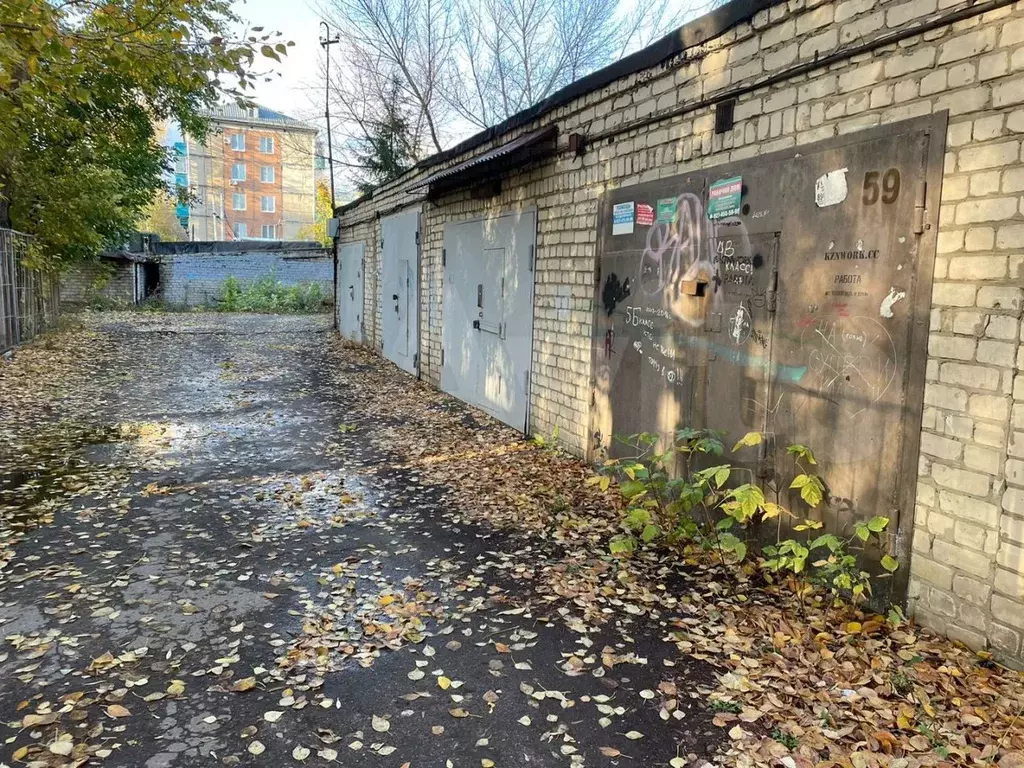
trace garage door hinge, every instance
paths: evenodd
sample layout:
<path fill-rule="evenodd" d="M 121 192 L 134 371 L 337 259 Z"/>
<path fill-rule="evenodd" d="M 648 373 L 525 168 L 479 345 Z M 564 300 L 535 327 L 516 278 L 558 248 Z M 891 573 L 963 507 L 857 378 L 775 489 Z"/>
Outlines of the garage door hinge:
<path fill-rule="evenodd" d="M 415 233 L 415 242 L 418 246 L 420 243 L 420 232 L 417 230 Z"/>
<path fill-rule="evenodd" d="M 601 269 L 600 264 L 598 264 L 595 271 L 595 285 L 599 285 L 601 281 Z"/>
<path fill-rule="evenodd" d="M 526 371 L 524 377 L 524 390 L 527 395 L 530 391 L 530 371 Z"/>
<path fill-rule="evenodd" d="M 442 249 L 442 266 L 446 266 L 446 249 Z"/>
<path fill-rule="evenodd" d="M 914 226 L 913 230 L 914 234 L 922 234 L 925 229 L 925 210 L 927 187 L 926 181 L 921 180 L 916 184 L 914 210 Z"/>
<path fill-rule="evenodd" d="M 768 312 L 773 313 L 776 311 L 777 303 L 778 276 L 778 270 L 777 266 L 773 266 L 769 277 L 769 281 L 766 294 L 766 302 Z"/>
<path fill-rule="evenodd" d="M 529 271 L 533 272 L 535 268 L 535 245 L 530 245 L 529 258 Z"/>
<path fill-rule="evenodd" d="M 443 348 L 441 351 L 441 363 L 442 367 L 444 366 L 445 362 L 445 352 Z"/>

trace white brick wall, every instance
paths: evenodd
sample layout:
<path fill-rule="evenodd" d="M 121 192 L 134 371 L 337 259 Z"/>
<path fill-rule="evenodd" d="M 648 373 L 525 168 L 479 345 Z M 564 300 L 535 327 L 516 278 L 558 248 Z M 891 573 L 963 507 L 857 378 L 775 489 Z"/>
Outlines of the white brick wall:
<path fill-rule="evenodd" d="M 911 608 L 922 621 L 974 646 L 989 645 L 1006 658 L 1024 658 L 1024 387 L 1021 321 L 1024 259 L 1024 3 L 1011 4 L 894 41 L 882 37 L 967 6 L 943 0 L 843 0 L 839 2 L 794 0 L 774 5 L 674 61 L 622 79 L 552 111 L 541 122 L 558 124 L 561 135 L 577 130 L 590 137 L 624 126 L 638 117 L 703 101 L 725 88 L 750 87 L 738 96 L 733 131 L 715 136 L 711 108 L 698 108 L 594 142 L 581 159 L 566 154 L 504 178 L 502 195 L 486 202 L 455 194 L 424 206 L 422 368 L 428 381 L 439 382 L 440 322 L 440 254 L 444 222 L 532 206 L 538 209 L 532 428 L 547 433 L 559 425 L 563 440 L 580 453 L 586 449 L 590 401 L 590 342 L 599 196 L 606 190 L 734 161 L 943 110 L 950 113 L 938 233 L 911 584 Z M 416 197 L 403 191 L 421 172 L 396 181 L 344 215 L 344 221 L 364 222 L 344 230 L 343 239 L 364 239 L 371 255 L 376 235 L 375 215 Z M 878 39 L 872 50 L 786 78 L 784 69 Z M 376 300 L 367 277 L 367 302 Z M 783 78 L 759 87 L 764 77 Z M 557 297 L 571 296 L 567 310 Z"/>
<path fill-rule="evenodd" d="M 135 289 L 134 264 L 130 262 L 100 259 L 94 262 L 77 264 L 61 274 L 60 283 L 61 300 L 66 303 L 87 303 L 96 299 L 126 305 L 134 303 Z"/>
<path fill-rule="evenodd" d="M 221 293 L 227 277 L 233 277 L 243 285 L 271 276 L 286 285 L 318 283 L 326 299 L 333 298 L 332 278 L 334 269 L 330 256 L 323 250 L 311 251 L 307 249 L 292 253 L 285 251 L 242 251 L 223 253 L 165 254 L 160 257 L 160 297 L 169 304 L 195 306 L 213 303 Z"/>

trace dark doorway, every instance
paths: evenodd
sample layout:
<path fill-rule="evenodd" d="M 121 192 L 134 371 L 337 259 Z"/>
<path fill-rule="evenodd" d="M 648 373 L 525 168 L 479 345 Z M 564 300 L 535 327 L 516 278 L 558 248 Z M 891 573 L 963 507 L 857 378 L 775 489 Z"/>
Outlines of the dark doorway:
<path fill-rule="evenodd" d="M 159 292 L 159 264 L 155 262 L 144 262 L 142 266 L 143 268 L 143 298 L 147 299 L 157 295 Z"/>

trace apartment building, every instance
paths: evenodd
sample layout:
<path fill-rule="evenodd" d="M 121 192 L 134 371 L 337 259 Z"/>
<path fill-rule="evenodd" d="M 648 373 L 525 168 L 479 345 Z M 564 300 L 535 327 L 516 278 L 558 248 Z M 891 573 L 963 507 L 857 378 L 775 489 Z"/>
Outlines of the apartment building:
<path fill-rule="evenodd" d="M 187 178 L 176 173 L 176 183 L 186 185 L 194 197 L 188 211 L 188 232 L 192 240 L 242 240 L 246 239 L 289 240 L 300 239 L 300 230 L 313 224 L 315 201 L 315 144 L 317 128 L 261 106 L 247 108 L 224 104 L 209 113 L 213 128 L 203 142 L 187 137 L 185 143 Z"/>

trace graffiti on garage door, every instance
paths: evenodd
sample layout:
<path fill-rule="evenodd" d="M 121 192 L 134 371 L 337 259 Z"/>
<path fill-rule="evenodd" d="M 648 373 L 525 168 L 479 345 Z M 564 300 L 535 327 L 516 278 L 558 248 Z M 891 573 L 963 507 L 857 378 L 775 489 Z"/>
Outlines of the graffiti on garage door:
<path fill-rule="evenodd" d="M 856 134 L 821 144 L 617 190 L 606 195 L 599 223 L 599 271 L 595 295 L 593 453 L 618 451 L 614 436 L 646 431 L 669 436 L 682 425 L 722 430 L 734 441 L 749 431 L 762 431 L 768 438 L 758 452 L 735 457 L 745 481 L 766 483 L 790 468 L 784 449 L 793 442 L 811 446 L 819 457 L 819 471 L 829 484 L 832 502 L 821 513 L 833 528 L 845 528 L 855 520 L 880 514 L 891 518 L 896 539 L 911 530 L 935 233 L 944 136 L 944 114 Z M 893 551 L 907 549 L 910 536 L 891 542 Z"/>

